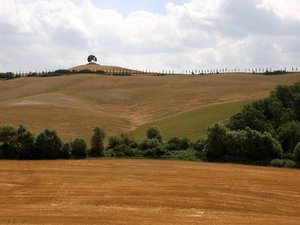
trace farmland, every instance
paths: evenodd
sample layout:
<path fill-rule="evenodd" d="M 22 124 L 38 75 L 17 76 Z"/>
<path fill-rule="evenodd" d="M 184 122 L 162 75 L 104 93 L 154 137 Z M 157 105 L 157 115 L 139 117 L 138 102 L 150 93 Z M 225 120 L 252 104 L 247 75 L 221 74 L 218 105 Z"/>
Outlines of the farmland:
<path fill-rule="evenodd" d="M 139 160 L 107 160 L 81 160 L 31 161 L 0 161 L 0 224 L 46 224 L 153 224 L 279 224 L 298 224 L 300 207 L 300 170 L 284 169 L 227 164 L 216 164 L 196 162 Z"/>
<path fill-rule="evenodd" d="M 201 123 L 201 119 L 196 112 L 203 112 L 211 106 L 212 112 L 203 117 L 208 123 L 214 118 L 219 121 L 226 120 L 231 115 L 239 111 L 242 107 L 242 102 L 246 103 L 254 99 L 265 97 L 279 84 L 291 84 L 300 80 L 300 72 L 278 76 L 268 76 L 248 74 L 237 74 L 194 76 L 187 75 L 153 76 L 142 76 L 120 77 L 85 74 L 80 74 L 57 77 L 37 78 L 22 78 L 6 81 L 0 81 L 0 124 L 11 124 L 17 126 L 21 123 L 36 134 L 45 128 L 55 129 L 64 140 L 70 140 L 78 136 L 90 139 L 94 125 L 98 125 L 104 129 L 107 134 L 115 134 L 131 132 L 154 121 L 171 121 L 179 120 L 183 123 L 194 124 L 192 128 L 177 129 L 177 134 L 172 133 L 169 135 L 184 136 L 194 139 L 199 137 L 206 128 L 207 123 Z M 143 130 L 138 130 L 135 136 L 139 139 Z M 164 129 L 173 128 L 167 126 L 162 128 L 163 132 L 169 134 Z M 200 122 L 193 123 L 193 118 Z M 228 110 L 224 114 L 219 112 Z M 209 114 L 210 120 L 206 119 Z"/>

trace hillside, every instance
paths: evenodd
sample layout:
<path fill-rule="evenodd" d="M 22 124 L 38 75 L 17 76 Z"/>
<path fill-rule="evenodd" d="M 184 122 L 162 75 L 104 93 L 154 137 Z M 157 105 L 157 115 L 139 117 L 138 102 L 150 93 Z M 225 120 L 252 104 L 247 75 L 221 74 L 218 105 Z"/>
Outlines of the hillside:
<path fill-rule="evenodd" d="M 183 124 L 186 117 L 173 117 L 204 107 L 233 102 L 238 102 L 265 97 L 279 84 L 291 84 L 300 80 L 300 73 L 277 76 L 267 76 L 248 74 L 209 75 L 203 76 L 175 75 L 158 77 L 154 76 L 142 76 L 120 77 L 85 74 L 79 74 L 66 76 L 42 78 L 23 78 L 6 81 L 0 81 L 0 124 L 12 124 L 16 126 L 22 123 L 36 134 L 46 127 L 54 128 L 66 141 L 78 136 L 84 137 L 89 140 L 94 126 L 99 125 L 109 134 L 117 134 L 132 131 L 145 124 L 162 119 L 181 118 Z M 219 113 L 218 120 L 224 120 L 241 109 L 241 105 L 228 113 L 220 113 L 221 108 L 216 108 L 211 111 L 211 115 Z M 198 132 L 195 126 L 186 135 L 191 138 Z M 173 127 L 180 136 L 181 129 Z M 193 118 L 199 120 L 199 115 Z M 206 129 L 199 126 L 199 130 Z M 190 121 L 189 124 L 197 124 Z"/>

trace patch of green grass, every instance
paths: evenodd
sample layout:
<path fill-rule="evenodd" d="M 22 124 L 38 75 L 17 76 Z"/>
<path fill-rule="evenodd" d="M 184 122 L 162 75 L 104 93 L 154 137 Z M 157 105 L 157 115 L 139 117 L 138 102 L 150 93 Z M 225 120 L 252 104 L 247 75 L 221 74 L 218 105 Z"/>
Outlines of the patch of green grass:
<path fill-rule="evenodd" d="M 148 127 L 153 126 L 158 126 L 162 131 L 164 140 L 166 141 L 173 137 L 179 137 L 183 138 L 186 137 L 194 141 L 206 135 L 207 127 L 211 124 L 215 122 L 221 122 L 226 123 L 231 116 L 241 111 L 243 107 L 247 104 L 251 103 L 254 100 L 246 100 L 244 101 L 227 103 L 208 106 L 197 109 L 184 113 L 153 122 L 148 123 L 143 125 L 129 134 L 134 140 L 139 141 L 143 138 Z"/>

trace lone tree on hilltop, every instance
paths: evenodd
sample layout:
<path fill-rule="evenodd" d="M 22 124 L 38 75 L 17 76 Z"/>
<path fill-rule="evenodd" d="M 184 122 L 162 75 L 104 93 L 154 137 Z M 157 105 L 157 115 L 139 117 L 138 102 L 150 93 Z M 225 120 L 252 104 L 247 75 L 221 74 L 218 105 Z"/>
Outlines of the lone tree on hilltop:
<path fill-rule="evenodd" d="M 96 63 L 97 62 L 97 58 L 93 55 L 89 55 L 87 59 L 89 63 Z"/>

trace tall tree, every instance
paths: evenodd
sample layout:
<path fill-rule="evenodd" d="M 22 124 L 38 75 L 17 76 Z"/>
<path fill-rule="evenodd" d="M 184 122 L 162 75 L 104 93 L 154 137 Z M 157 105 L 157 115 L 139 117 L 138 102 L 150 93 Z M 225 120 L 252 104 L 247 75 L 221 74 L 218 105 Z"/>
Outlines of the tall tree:
<path fill-rule="evenodd" d="M 104 156 L 104 144 L 103 144 L 105 136 L 106 136 L 104 131 L 100 128 L 97 126 L 93 129 L 94 133 L 91 139 L 91 149 L 89 155 L 93 157 L 100 157 Z"/>

